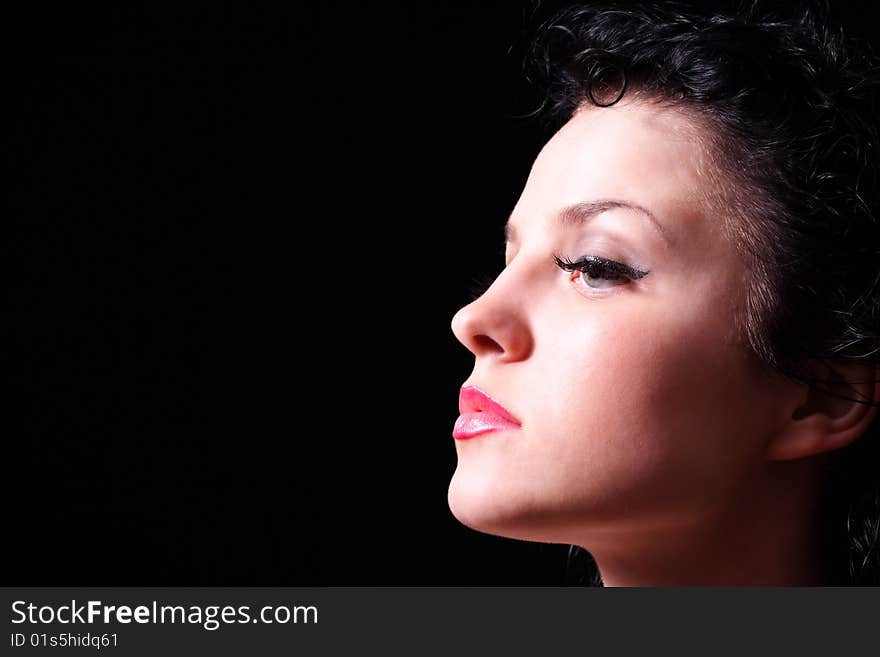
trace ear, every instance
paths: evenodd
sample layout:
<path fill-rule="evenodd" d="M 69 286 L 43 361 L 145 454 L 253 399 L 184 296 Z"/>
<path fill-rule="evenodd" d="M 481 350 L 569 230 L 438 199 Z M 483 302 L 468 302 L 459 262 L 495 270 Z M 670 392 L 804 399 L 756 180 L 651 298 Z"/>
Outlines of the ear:
<path fill-rule="evenodd" d="M 880 365 L 835 360 L 811 361 L 816 374 L 814 382 L 791 408 L 790 417 L 768 443 L 766 457 L 772 460 L 789 460 L 801 458 L 846 447 L 864 434 L 876 417 L 880 403 Z"/>

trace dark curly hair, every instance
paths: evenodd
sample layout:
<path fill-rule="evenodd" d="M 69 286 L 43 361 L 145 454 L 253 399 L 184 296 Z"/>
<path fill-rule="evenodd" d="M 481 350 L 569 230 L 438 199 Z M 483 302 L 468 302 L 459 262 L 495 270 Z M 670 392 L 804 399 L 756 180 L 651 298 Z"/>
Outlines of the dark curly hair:
<path fill-rule="evenodd" d="M 869 45 L 845 36 L 826 2 L 803 2 L 786 10 L 755 0 L 724 9 L 677 1 L 594 3 L 566 8 L 540 27 L 531 55 L 532 71 L 541 75 L 546 92 L 540 112 L 551 126 L 564 123 L 581 104 L 612 105 L 627 93 L 687 111 L 703 128 L 718 172 L 706 184 L 706 200 L 719 210 L 726 234 L 742 254 L 750 273 L 744 310 L 735 318 L 744 340 L 762 362 L 785 375 L 828 394 L 876 406 L 874 398 L 855 399 L 821 387 L 808 363 L 836 361 L 861 362 L 876 375 L 880 361 L 880 142 L 878 122 L 880 67 Z M 822 510 L 827 520 L 834 584 L 880 584 L 880 421 L 875 421 L 863 436 L 835 454 Z M 583 578 L 600 582 L 589 554 L 589 567 Z"/>

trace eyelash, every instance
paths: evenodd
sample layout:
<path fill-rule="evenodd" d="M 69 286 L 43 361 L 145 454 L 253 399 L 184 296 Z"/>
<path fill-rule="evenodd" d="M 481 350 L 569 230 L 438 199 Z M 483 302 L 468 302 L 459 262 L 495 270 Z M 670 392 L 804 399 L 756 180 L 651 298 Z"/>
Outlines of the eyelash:
<path fill-rule="evenodd" d="M 622 277 L 633 280 L 641 278 L 648 274 L 648 271 L 642 271 L 628 266 L 624 264 L 597 256 L 584 256 L 575 261 L 554 254 L 554 260 L 557 266 L 568 272 L 578 271 L 591 275 L 595 278 L 600 277 L 595 274 L 612 272 Z M 483 295 L 496 279 L 497 275 L 492 273 L 483 273 L 472 278 L 470 288 L 470 302 L 474 301 Z M 617 278 L 603 277 L 607 280 L 620 280 Z"/>
<path fill-rule="evenodd" d="M 497 274 L 484 273 L 476 276 L 472 279 L 469 289 L 470 296 L 469 298 L 469 302 L 473 302 L 484 294 L 492 284 L 497 277 Z"/>
<path fill-rule="evenodd" d="M 627 265 L 598 256 L 588 255 L 572 261 L 567 258 L 554 255 L 554 260 L 557 266 L 566 271 L 572 272 L 577 271 L 586 274 L 592 278 L 614 281 L 624 279 L 635 280 L 646 276 L 649 272 L 636 269 Z M 604 275 L 612 272 L 612 276 Z"/>

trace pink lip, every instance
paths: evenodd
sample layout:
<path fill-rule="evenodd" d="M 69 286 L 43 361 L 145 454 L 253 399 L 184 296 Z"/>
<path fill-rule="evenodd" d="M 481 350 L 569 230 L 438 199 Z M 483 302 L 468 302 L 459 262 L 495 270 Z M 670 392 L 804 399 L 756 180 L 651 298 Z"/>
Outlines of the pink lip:
<path fill-rule="evenodd" d="M 492 431 L 513 429 L 521 427 L 520 422 L 514 417 L 501 405 L 475 386 L 466 386 L 461 388 L 459 400 L 459 409 L 461 414 L 456 420 L 452 434 L 455 439 L 460 440 L 468 439 Z"/>

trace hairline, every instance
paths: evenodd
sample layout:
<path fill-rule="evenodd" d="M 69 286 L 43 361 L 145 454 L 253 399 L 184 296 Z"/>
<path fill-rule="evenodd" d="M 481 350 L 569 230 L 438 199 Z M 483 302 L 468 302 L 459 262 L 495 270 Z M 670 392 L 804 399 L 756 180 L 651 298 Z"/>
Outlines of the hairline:
<path fill-rule="evenodd" d="M 707 216 L 720 218 L 719 234 L 730 246 L 736 250 L 746 269 L 748 279 L 743 308 L 737 307 L 734 317 L 736 339 L 748 345 L 755 354 L 768 365 L 776 365 L 776 359 L 769 346 L 769 321 L 778 302 L 775 283 L 766 269 L 767 235 L 760 224 L 769 200 L 755 181 L 735 167 L 736 153 L 743 145 L 708 108 L 688 99 L 672 98 L 660 92 L 645 90 L 633 83 L 619 101 L 641 103 L 656 110 L 673 112 L 683 119 L 684 132 L 697 146 L 697 184 L 691 189 L 695 197 L 703 206 Z M 579 112 L 605 109 L 584 98 L 574 109 L 571 116 Z"/>

